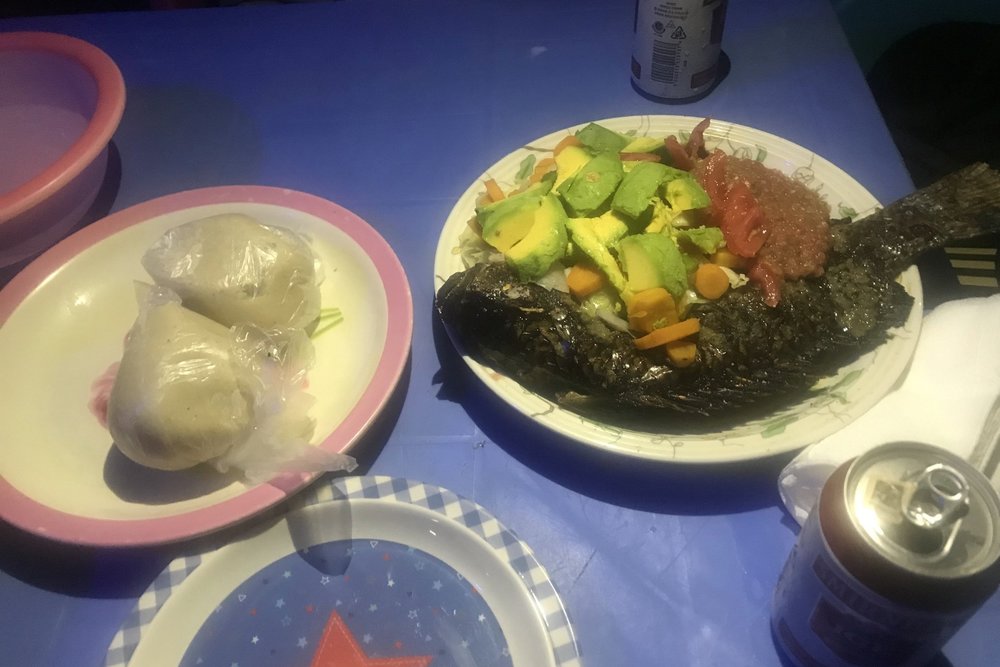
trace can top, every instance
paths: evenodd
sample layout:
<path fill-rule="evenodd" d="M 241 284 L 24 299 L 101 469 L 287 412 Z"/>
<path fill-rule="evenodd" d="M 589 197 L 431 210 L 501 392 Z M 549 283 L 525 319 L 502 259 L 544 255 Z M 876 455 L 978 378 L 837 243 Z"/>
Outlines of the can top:
<path fill-rule="evenodd" d="M 903 570 L 931 578 L 952 579 L 974 576 L 996 566 L 1000 559 L 1000 498 L 985 476 L 961 458 L 943 449 L 920 443 L 898 442 L 880 446 L 858 457 L 847 470 L 844 489 L 848 515 L 856 530 L 874 550 Z"/>

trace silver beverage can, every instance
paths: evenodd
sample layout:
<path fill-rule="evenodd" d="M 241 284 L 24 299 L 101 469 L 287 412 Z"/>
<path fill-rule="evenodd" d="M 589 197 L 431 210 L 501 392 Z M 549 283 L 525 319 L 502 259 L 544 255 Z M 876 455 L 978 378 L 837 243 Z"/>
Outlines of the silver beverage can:
<path fill-rule="evenodd" d="M 954 454 L 930 445 L 903 442 L 882 445 L 842 465 L 830 476 L 805 523 L 775 588 L 771 620 L 773 638 L 793 664 L 803 667 L 915 667 L 930 662 L 947 640 L 1000 586 L 1000 499 L 984 475 Z"/>
<path fill-rule="evenodd" d="M 675 102 L 692 101 L 707 94 L 729 69 L 721 47 L 727 0 L 636 0 L 631 71 L 632 84 L 639 92 L 658 101 Z"/>

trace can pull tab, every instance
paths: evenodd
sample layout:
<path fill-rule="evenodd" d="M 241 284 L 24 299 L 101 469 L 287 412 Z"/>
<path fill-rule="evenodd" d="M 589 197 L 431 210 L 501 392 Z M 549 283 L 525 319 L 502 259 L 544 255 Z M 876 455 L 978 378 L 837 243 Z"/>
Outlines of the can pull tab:
<path fill-rule="evenodd" d="M 929 466 L 922 471 L 912 483 L 907 485 L 902 499 L 903 513 L 907 520 L 917 527 L 925 529 L 940 529 L 964 517 L 969 510 L 969 486 L 964 476 L 954 468 L 946 464 L 938 463 Z"/>

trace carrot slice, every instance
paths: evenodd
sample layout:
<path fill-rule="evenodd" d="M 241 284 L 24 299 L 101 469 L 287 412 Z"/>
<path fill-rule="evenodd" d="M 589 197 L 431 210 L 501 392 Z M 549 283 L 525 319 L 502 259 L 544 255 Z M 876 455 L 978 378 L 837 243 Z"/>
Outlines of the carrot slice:
<path fill-rule="evenodd" d="M 676 323 L 678 318 L 675 301 L 667 290 L 661 287 L 654 287 L 634 294 L 627 307 L 629 325 L 633 330 L 648 334 L 657 327 Z"/>
<path fill-rule="evenodd" d="M 491 178 L 484 181 L 488 197 L 493 202 L 499 201 L 505 198 L 503 191 L 494 179 Z"/>
<path fill-rule="evenodd" d="M 668 358 L 675 366 L 683 368 L 691 365 L 697 359 L 697 347 L 695 343 L 685 340 L 678 340 L 666 344 L 666 351 Z"/>
<path fill-rule="evenodd" d="M 605 279 L 603 273 L 596 268 L 580 264 L 572 266 L 566 277 L 568 288 L 571 294 L 578 299 L 583 299 L 599 290 L 604 285 Z"/>
<path fill-rule="evenodd" d="M 583 143 L 574 135 L 568 135 L 559 141 L 553 149 L 553 155 L 557 155 L 565 148 L 569 146 L 579 146 Z"/>
<path fill-rule="evenodd" d="M 546 173 L 555 168 L 556 164 L 553 158 L 546 157 L 539 161 L 538 162 L 529 178 L 529 183 L 537 183 Z"/>
<path fill-rule="evenodd" d="M 728 276 L 721 266 L 711 263 L 705 263 L 698 266 L 694 276 L 694 285 L 696 290 L 702 297 L 712 300 L 720 298 L 728 290 L 730 285 Z"/>
<path fill-rule="evenodd" d="M 649 334 L 636 339 L 634 342 L 638 349 L 649 349 L 679 340 L 698 332 L 700 329 L 700 321 L 696 318 L 689 318 L 672 325 L 656 329 Z"/>

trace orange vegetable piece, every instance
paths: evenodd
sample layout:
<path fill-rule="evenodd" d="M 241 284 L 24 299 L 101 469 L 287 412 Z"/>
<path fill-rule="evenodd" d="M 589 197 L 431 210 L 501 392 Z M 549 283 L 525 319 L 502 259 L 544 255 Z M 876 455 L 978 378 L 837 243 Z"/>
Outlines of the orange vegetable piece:
<path fill-rule="evenodd" d="M 711 261 L 716 264 L 732 269 L 742 269 L 745 265 L 745 259 L 736 255 L 725 248 L 721 248 L 711 255 Z"/>
<path fill-rule="evenodd" d="M 694 276 L 694 286 L 697 292 L 704 298 L 713 300 L 721 297 L 728 290 L 730 285 L 728 276 L 719 264 L 705 263 L 698 266 Z"/>
<path fill-rule="evenodd" d="M 628 304 L 627 308 L 629 325 L 633 330 L 648 333 L 658 326 L 663 326 L 677 323 L 678 319 L 675 301 L 668 291 L 661 287 L 654 287 L 634 294 Z"/>
<path fill-rule="evenodd" d="M 605 282 L 605 276 L 597 268 L 582 264 L 578 264 L 571 267 L 567 275 L 567 284 L 570 292 L 576 299 L 583 299 L 601 289 Z"/>
<path fill-rule="evenodd" d="M 583 143 L 574 135 L 568 135 L 559 141 L 553 149 L 553 155 L 557 155 L 565 148 L 569 146 L 579 146 Z"/>
<path fill-rule="evenodd" d="M 666 344 L 666 351 L 668 358 L 675 366 L 683 368 L 691 365 L 697 359 L 697 347 L 695 343 L 687 340 L 678 340 Z"/>
<path fill-rule="evenodd" d="M 539 161 L 538 162 L 529 178 L 529 183 L 537 183 L 546 173 L 555 168 L 555 159 L 547 157 Z"/>
<path fill-rule="evenodd" d="M 484 181 L 488 197 L 493 202 L 499 201 L 505 198 L 503 191 L 494 179 L 491 178 Z"/>
<path fill-rule="evenodd" d="M 649 349 L 675 341 L 680 340 L 696 333 L 700 330 L 700 321 L 696 318 L 689 318 L 674 324 L 653 330 L 652 332 L 634 340 L 635 344 L 638 349 Z"/>

